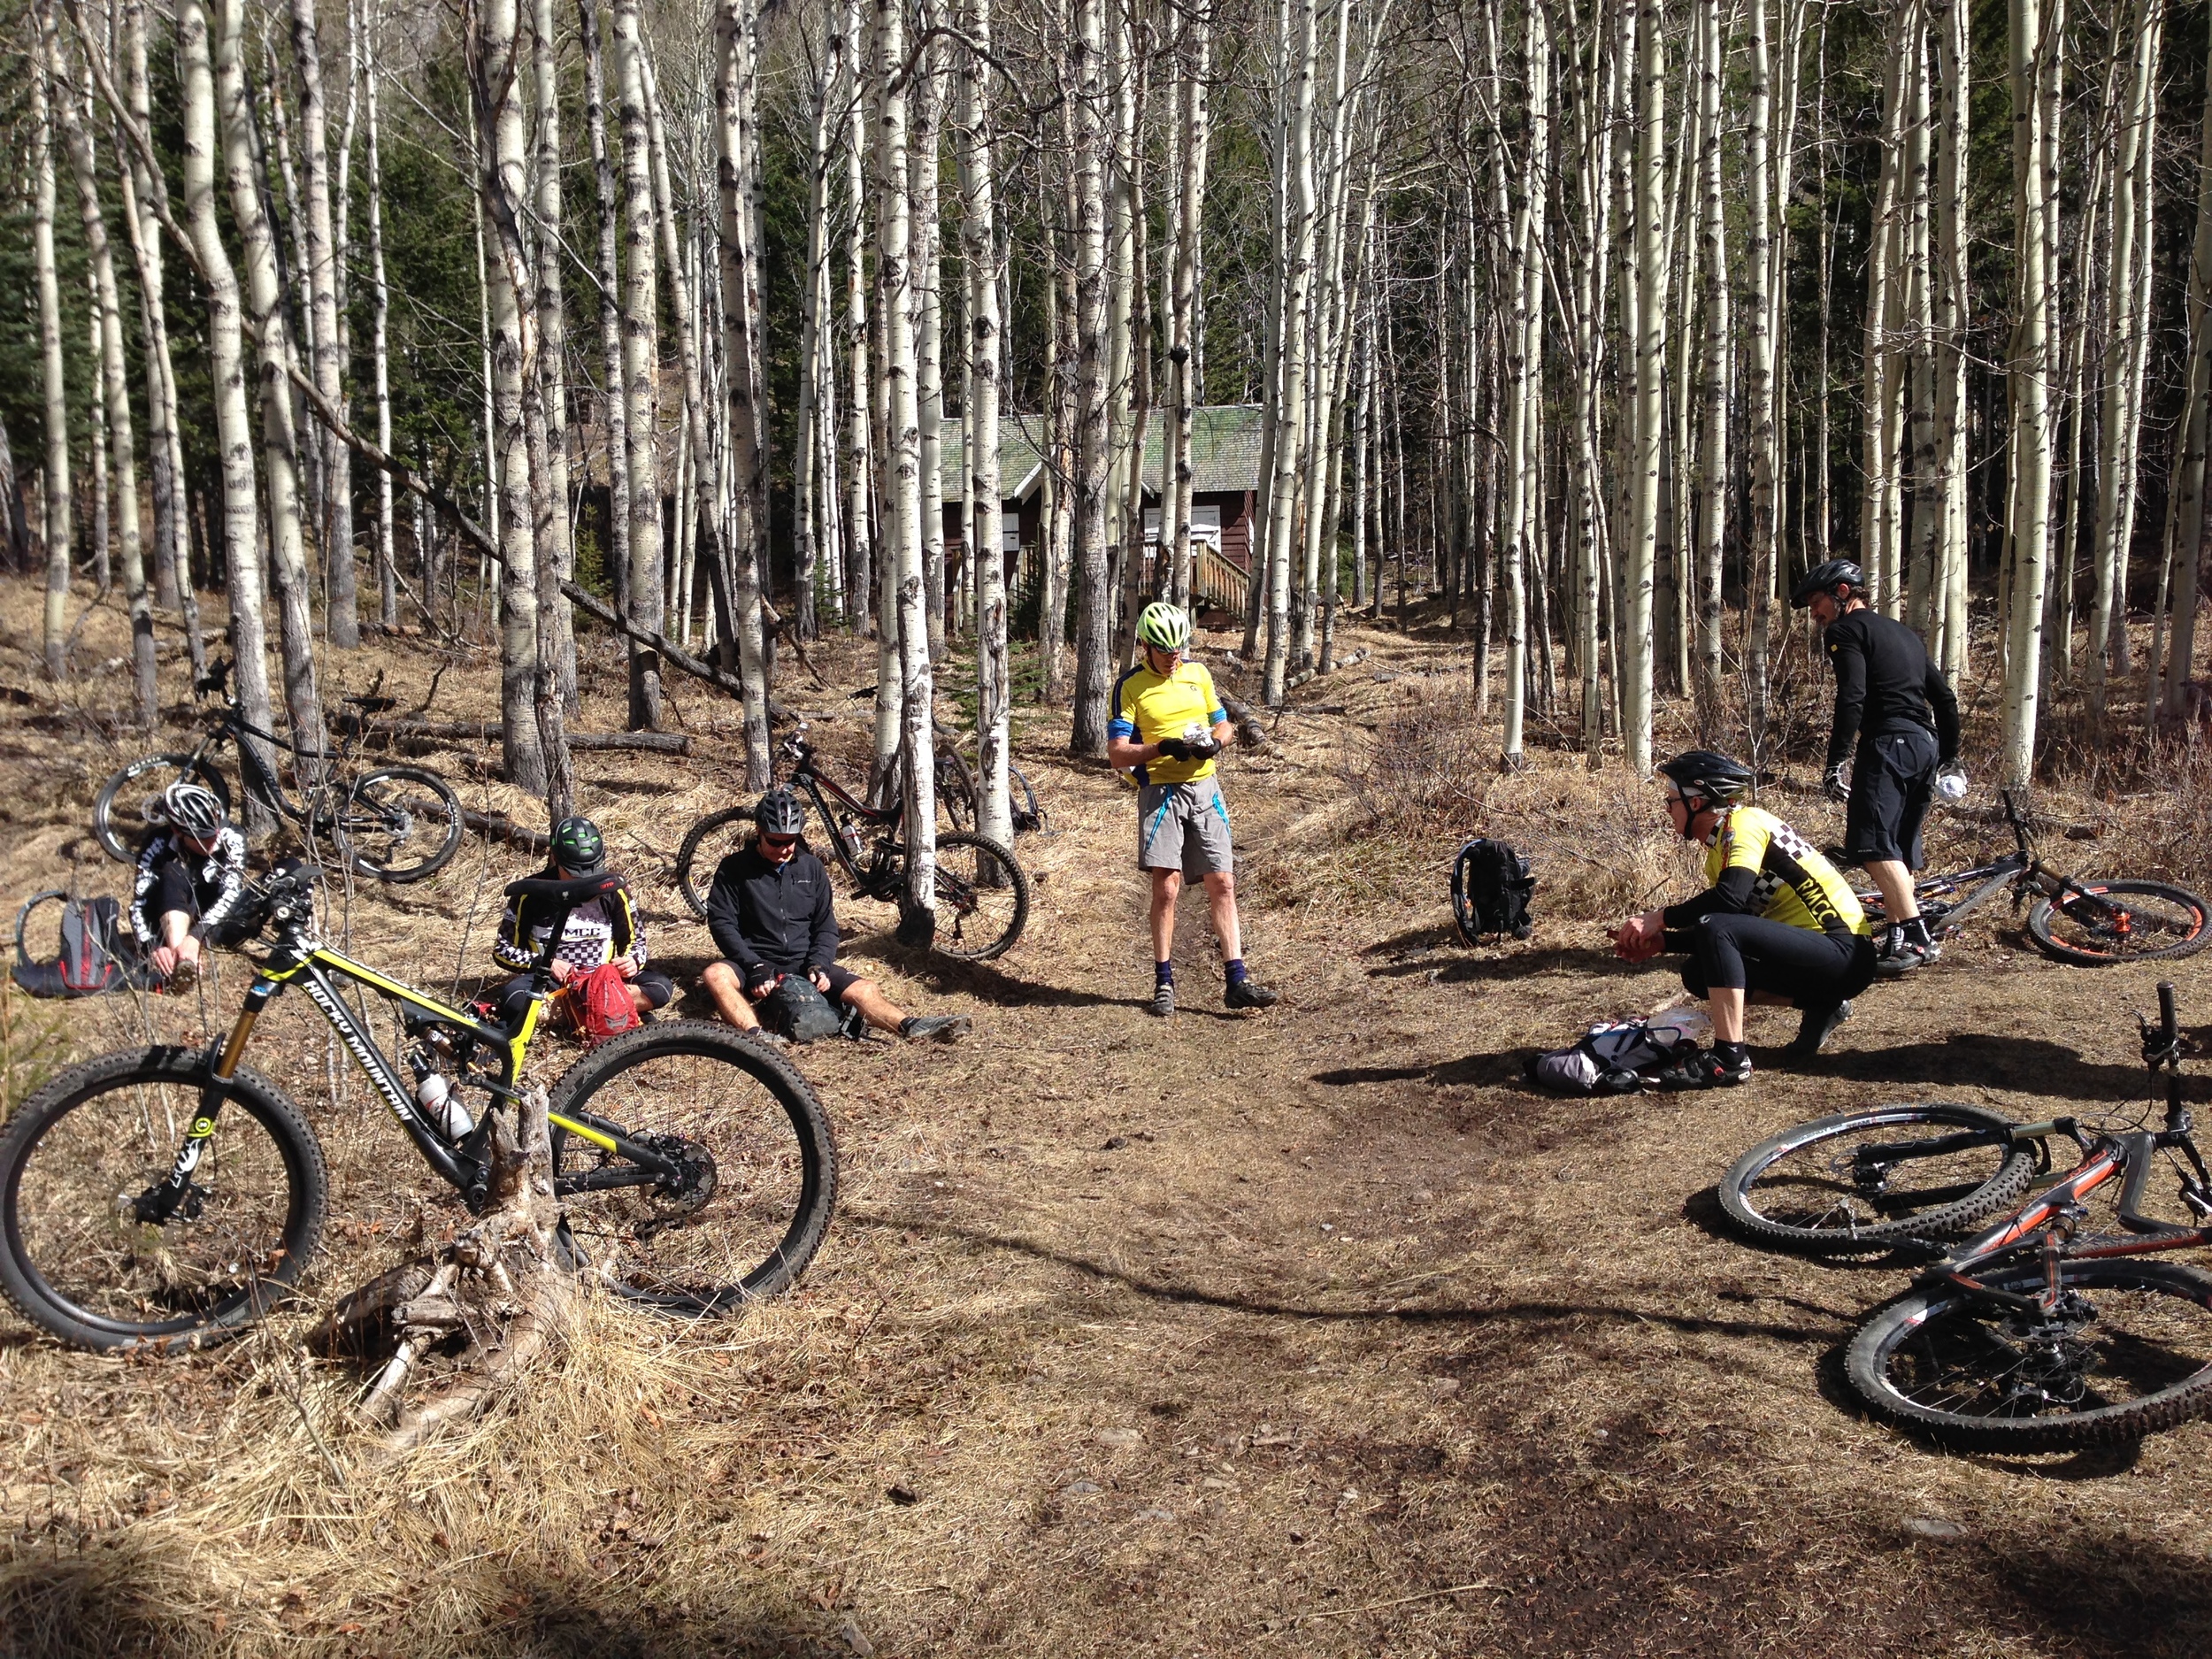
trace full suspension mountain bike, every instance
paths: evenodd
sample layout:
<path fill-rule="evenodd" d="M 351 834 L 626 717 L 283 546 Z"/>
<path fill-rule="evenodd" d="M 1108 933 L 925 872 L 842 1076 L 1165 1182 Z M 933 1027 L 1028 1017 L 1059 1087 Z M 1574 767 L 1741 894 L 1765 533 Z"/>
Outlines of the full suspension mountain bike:
<path fill-rule="evenodd" d="M 1916 899 L 1932 939 L 1939 941 L 1958 935 L 1969 918 L 1998 895 L 2009 892 L 2016 912 L 2032 899 L 2025 919 L 2026 930 L 2038 947 L 2057 960 L 2075 965 L 2106 965 L 2127 961 L 2186 956 L 2202 948 L 2212 936 L 2212 910 L 2202 898 L 2177 886 L 2133 879 L 2085 880 L 2056 872 L 2041 861 L 2009 790 L 2001 795 L 2006 818 L 2016 838 L 2015 851 L 1957 873 L 1924 878 L 1916 884 Z M 1882 921 L 1885 910 L 1878 891 L 1857 895 L 1870 917 Z"/>
<path fill-rule="evenodd" d="M 229 810 L 232 789 L 211 757 L 224 744 L 234 743 L 247 793 L 309 835 L 326 835 L 355 872 L 395 884 L 423 879 L 443 867 L 457 851 L 463 830 L 462 808 L 451 787 L 435 773 L 416 766 L 390 764 L 347 777 L 357 734 L 335 751 L 313 755 L 249 723 L 228 684 L 230 664 L 219 659 L 195 685 L 196 694 L 218 695 L 223 705 L 195 749 L 143 757 L 111 774 L 95 798 L 93 829 L 103 849 L 118 860 L 131 864 L 148 826 L 141 814 L 142 803 L 181 780 L 197 782 L 212 790 Z M 305 770 L 300 800 L 291 798 L 259 748 L 263 742 L 316 764 Z M 366 708 L 369 699 L 347 698 Z"/>
<path fill-rule="evenodd" d="M 1849 1385 L 1877 1417 L 1945 1445 L 1968 1450 L 2039 1452 L 2123 1441 L 2212 1411 L 2212 1273 L 2141 1258 L 2212 1242 L 2212 1183 L 2180 1091 L 2181 1041 L 2171 984 L 2161 984 L 2159 1023 L 2140 1022 L 2144 1061 L 2166 1087 L 2163 1128 L 2088 1129 L 2070 1115 L 2025 1126 L 1974 1107 L 1948 1103 L 1879 1108 L 1798 1125 L 1745 1154 L 1721 1181 L 1720 1201 L 1733 1226 L 1753 1241 L 1818 1255 L 1890 1251 L 1926 1262 L 1913 1290 L 1879 1309 L 1859 1327 L 1845 1351 Z M 2198 1225 L 2177 1225 L 2143 1213 L 2145 1189 L 2162 1165 L 2177 1174 L 2180 1202 Z M 2085 1233 L 2088 1196 L 2116 1181 L 2116 1234 Z M 2021 1202 L 2050 1163 L 2048 1143 L 2070 1140 L 2080 1155 L 2071 1169 Z"/>
<path fill-rule="evenodd" d="M 1009 850 L 988 838 L 961 830 L 935 836 L 936 926 L 932 949 L 968 961 L 995 958 L 1012 947 L 1023 932 L 1029 907 L 1028 879 Z M 780 744 L 780 754 L 793 764 L 789 782 L 806 795 L 826 832 L 820 842 L 809 841 L 827 864 L 842 872 L 848 889 L 860 897 L 896 904 L 904 890 L 906 850 L 902 801 L 895 790 L 887 808 L 873 808 L 854 796 L 820 770 L 803 724 Z M 722 859 L 743 846 L 752 833 L 753 809 L 749 803 L 709 815 L 694 824 L 678 851 L 677 879 L 686 903 L 703 920 L 715 872 Z"/>
<path fill-rule="evenodd" d="M 109 1054 L 67 1069 L 24 1102 L 0 1133 L 0 1290 L 28 1320 L 64 1342 L 89 1349 L 184 1349 L 222 1340 L 262 1317 L 295 1286 L 317 1250 L 328 1205 L 326 1155 L 299 1107 L 266 1077 L 240 1064 L 257 1020 L 276 995 L 296 986 L 326 1020 L 419 1156 L 476 1211 L 484 1205 L 492 1168 L 491 1124 L 530 1087 L 524 1071 L 554 984 L 550 964 L 568 912 L 611 887 L 609 875 L 512 882 L 507 895 L 541 899 L 558 912 L 520 1010 L 504 1020 L 447 1005 L 326 947 L 314 935 L 312 894 L 300 872 L 280 870 L 263 889 L 273 939 L 228 1036 L 200 1051 L 166 1045 Z M 689 1021 L 650 1024 L 588 1053 L 550 1084 L 548 1117 L 556 1186 L 573 1244 L 622 1294 L 674 1315 L 719 1315 L 786 1288 L 817 1253 L 833 1211 L 838 1172 L 829 1123 L 808 1083 L 769 1049 L 723 1025 Z M 385 1051 L 363 1007 L 380 998 L 414 1083 Z"/>

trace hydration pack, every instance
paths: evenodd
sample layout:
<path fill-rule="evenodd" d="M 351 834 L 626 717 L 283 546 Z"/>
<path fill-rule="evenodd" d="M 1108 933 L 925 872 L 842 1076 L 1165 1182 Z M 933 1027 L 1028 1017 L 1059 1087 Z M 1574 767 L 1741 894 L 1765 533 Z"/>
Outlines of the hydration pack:
<path fill-rule="evenodd" d="M 1509 935 L 1518 940 L 1527 940 L 1533 931 L 1529 905 L 1535 884 L 1530 863 L 1504 841 L 1478 837 L 1462 847 L 1453 866 L 1451 887 L 1455 918 L 1462 936 L 1468 945 L 1478 945 L 1485 935 Z"/>
<path fill-rule="evenodd" d="M 1642 1074 L 1660 1070 L 1682 1053 L 1698 1047 L 1701 1036 L 1710 1032 L 1709 1021 L 1701 1010 L 1681 1009 L 1650 1017 L 1595 1025 L 1573 1046 L 1534 1056 L 1525 1064 L 1529 1082 L 1547 1091 L 1568 1094 L 1622 1094 L 1635 1092 L 1643 1087 Z"/>
<path fill-rule="evenodd" d="M 759 1006 L 763 1023 L 796 1044 L 807 1044 L 838 1033 L 846 1027 L 846 1021 L 804 973 L 786 973 Z"/>
<path fill-rule="evenodd" d="M 572 979 L 558 994 L 557 1008 L 563 1019 L 592 1048 L 642 1025 L 618 964 L 608 963 Z"/>
<path fill-rule="evenodd" d="M 73 900 L 64 889 L 53 889 L 36 894 L 19 909 L 16 929 L 17 961 L 11 972 L 14 981 L 32 996 L 52 998 L 96 995 L 143 985 L 152 977 L 150 965 L 142 962 L 136 940 L 123 927 L 120 902 L 111 896 Z M 50 900 L 62 902 L 58 956 L 52 960 L 33 961 L 27 942 L 27 924 L 36 907 Z"/>

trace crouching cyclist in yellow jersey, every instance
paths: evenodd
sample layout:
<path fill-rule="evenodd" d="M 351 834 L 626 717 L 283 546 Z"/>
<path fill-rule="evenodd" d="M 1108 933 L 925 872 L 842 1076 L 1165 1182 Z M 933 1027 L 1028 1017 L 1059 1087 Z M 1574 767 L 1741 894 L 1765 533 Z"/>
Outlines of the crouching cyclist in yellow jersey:
<path fill-rule="evenodd" d="M 1225 1006 L 1256 1010 L 1274 1004 L 1279 995 L 1250 979 L 1243 961 L 1234 890 L 1229 818 L 1216 772 L 1216 757 L 1235 736 L 1205 667 L 1182 660 L 1193 631 L 1187 613 L 1173 605 L 1156 602 L 1141 612 L 1136 630 L 1144 661 L 1120 678 L 1114 689 L 1108 741 L 1109 761 L 1139 789 L 1139 865 L 1151 873 L 1150 924 L 1156 965 L 1155 1015 L 1170 1016 L 1176 1007 L 1171 955 L 1178 899 L 1186 877 L 1200 879 L 1205 888 L 1226 970 Z"/>
<path fill-rule="evenodd" d="M 1810 1060 L 1875 976 L 1876 952 L 1870 925 L 1848 884 L 1811 844 L 1771 813 L 1738 800 L 1753 787 L 1751 772 L 1728 757 L 1701 750 L 1686 753 L 1661 766 L 1671 822 L 1685 839 L 1706 843 L 1708 890 L 1689 901 L 1630 918 L 1615 933 L 1617 953 L 1629 961 L 1644 961 L 1667 949 L 1689 952 L 1682 982 L 1693 995 L 1708 1000 L 1716 1039 L 1712 1048 L 1689 1055 L 1659 1075 L 1662 1087 L 1695 1089 L 1747 1081 L 1753 1071 L 1744 1039 L 1746 1000 L 1802 1010 L 1798 1037 L 1784 1052 L 1792 1060 Z"/>

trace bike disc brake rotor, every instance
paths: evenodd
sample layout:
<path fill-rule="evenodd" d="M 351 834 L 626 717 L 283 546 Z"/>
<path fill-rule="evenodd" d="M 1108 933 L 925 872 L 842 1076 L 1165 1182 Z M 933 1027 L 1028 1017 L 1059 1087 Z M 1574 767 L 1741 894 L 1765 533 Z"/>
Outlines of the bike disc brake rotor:
<path fill-rule="evenodd" d="M 654 1225 L 669 1225 L 699 1212 L 710 1200 L 718 1186 L 718 1173 L 710 1150 L 703 1144 L 675 1134 L 652 1133 L 638 1137 L 641 1144 L 679 1165 L 679 1177 L 673 1183 L 659 1182 L 648 1190 L 655 1210 Z"/>
<path fill-rule="evenodd" d="M 2002 1379 L 2005 1416 L 2036 1415 L 2039 1408 L 2057 1407 L 2070 1410 L 2079 1408 L 2090 1394 L 2088 1373 L 2096 1356 L 2094 1347 L 2085 1333 L 2095 1324 L 2095 1310 L 2081 1294 L 2070 1291 L 2050 1314 L 2013 1315 L 1993 1328 L 2014 1356 L 2010 1376 Z"/>

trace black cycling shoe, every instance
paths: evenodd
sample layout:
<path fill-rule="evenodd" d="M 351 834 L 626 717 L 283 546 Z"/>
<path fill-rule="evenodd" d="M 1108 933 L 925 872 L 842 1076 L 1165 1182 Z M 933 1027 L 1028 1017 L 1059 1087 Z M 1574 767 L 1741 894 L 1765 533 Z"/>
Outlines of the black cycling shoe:
<path fill-rule="evenodd" d="M 1713 1049 L 1693 1050 L 1648 1079 L 1650 1086 L 1667 1090 L 1687 1090 L 1736 1086 L 1750 1079 L 1753 1069 L 1747 1054 L 1732 1064 Z"/>
<path fill-rule="evenodd" d="M 910 1017 L 900 1026 L 900 1035 L 912 1041 L 933 1041 L 942 1043 L 956 1043 L 970 1033 L 972 1022 L 967 1015 Z"/>
<path fill-rule="evenodd" d="M 1233 1010 L 1267 1008 L 1274 1004 L 1280 999 L 1278 992 L 1248 978 L 1227 985 L 1225 991 L 1225 1006 Z"/>
<path fill-rule="evenodd" d="M 1153 1015 L 1164 1018 L 1174 1014 L 1176 1007 L 1174 986 L 1171 981 L 1156 982 L 1154 996 L 1148 1008 Z"/>
<path fill-rule="evenodd" d="M 1809 1061 L 1819 1053 L 1836 1029 L 1851 1017 L 1854 1006 L 1848 999 L 1838 1002 L 1809 1006 L 1802 1010 L 1798 1036 L 1782 1050 L 1786 1057 L 1793 1061 Z"/>

